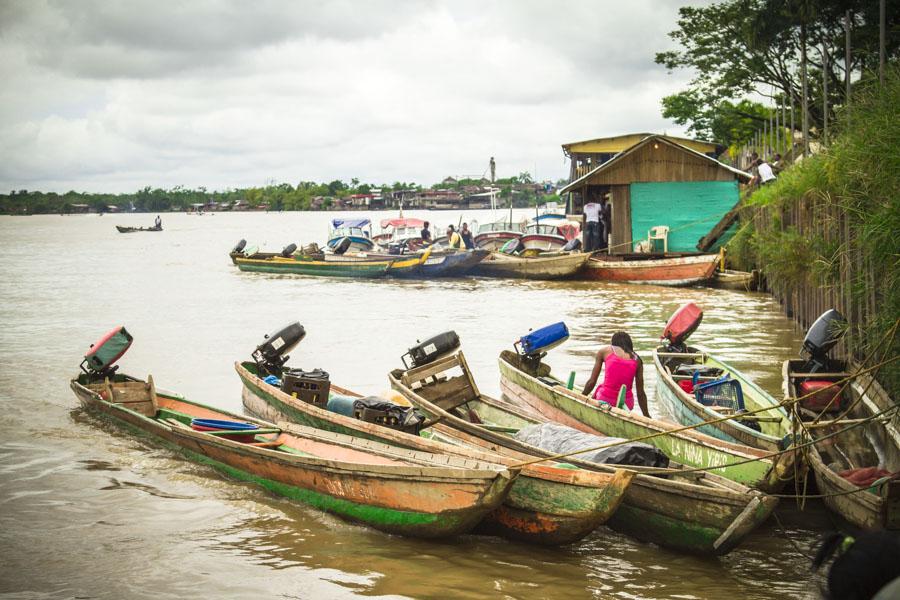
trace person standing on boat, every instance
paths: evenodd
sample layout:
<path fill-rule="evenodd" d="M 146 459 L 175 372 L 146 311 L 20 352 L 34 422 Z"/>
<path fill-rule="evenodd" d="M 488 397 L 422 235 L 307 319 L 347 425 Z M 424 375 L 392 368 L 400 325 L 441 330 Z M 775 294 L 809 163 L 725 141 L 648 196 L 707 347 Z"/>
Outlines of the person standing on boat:
<path fill-rule="evenodd" d="M 607 250 L 609 245 L 608 242 L 611 226 L 611 215 L 610 194 L 608 193 L 603 196 L 600 205 L 600 211 L 599 215 L 600 225 L 598 243 L 596 249 L 599 250 Z"/>
<path fill-rule="evenodd" d="M 463 246 L 462 239 L 459 233 L 455 231 L 454 225 L 448 225 L 448 247 L 452 249 L 461 249 Z"/>
<path fill-rule="evenodd" d="M 592 200 L 584 205 L 583 211 L 585 218 L 585 235 L 584 248 L 585 252 L 592 252 L 599 248 L 600 238 L 600 229 L 601 225 L 600 221 L 601 205 Z"/>
<path fill-rule="evenodd" d="M 634 408 L 634 388 L 636 392 L 639 406 L 643 415 L 650 418 L 647 399 L 643 384 L 643 362 L 633 349 L 633 342 L 626 332 L 617 332 L 612 336 L 611 344 L 600 349 L 597 353 L 593 370 L 590 377 L 583 390 L 583 395 L 589 396 L 593 390 L 593 399 L 616 407 L 621 386 L 626 386 L 625 404 L 630 411 Z M 606 369 L 603 381 L 594 389 L 604 365 Z"/>
<path fill-rule="evenodd" d="M 462 223 L 460 234 L 463 242 L 466 249 L 474 249 L 475 247 L 474 239 L 471 230 L 469 230 L 467 223 Z"/>
<path fill-rule="evenodd" d="M 423 227 L 420 232 L 420 236 L 422 241 L 425 246 L 432 244 L 432 237 L 431 233 L 429 229 L 430 223 L 426 221 L 423 225 Z"/>
<path fill-rule="evenodd" d="M 159 215 L 158 214 L 155 220 L 155 228 L 160 229 L 161 227 L 161 219 Z"/>

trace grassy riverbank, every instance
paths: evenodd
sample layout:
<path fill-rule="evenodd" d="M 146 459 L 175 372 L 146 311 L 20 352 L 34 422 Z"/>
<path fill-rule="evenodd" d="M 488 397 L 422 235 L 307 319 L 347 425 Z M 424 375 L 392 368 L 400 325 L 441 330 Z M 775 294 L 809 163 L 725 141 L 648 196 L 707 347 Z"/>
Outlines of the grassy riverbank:
<path fill-rule="evenodd" d="M 760 268 L 765 275 L 770 289 L 790 310 L 798 310 L 812 295 L 823 300 L 813 307 L 832 301 L 851 321 L 847 348 L 859 359 L 876 352 L 879 357 L 896 356 L 900 347 L 900 332 L 886 345 L 900 312 L 900 119 L 896 118 L 900 100 L 900 69 L 890 69 L 883 88 L 873 81 L 854 95 L 849 110 L 843 111 L 834 127 L 837 134 L 826 150 L 785 170 L 776 182 L 760 189 L 748 199 L 742 216 L 744 225 L 728 246 L 733 261 L 745 268 Z M 893 395 L 900 391 L 900 364 L 887 365 L 878 376 Z"/>

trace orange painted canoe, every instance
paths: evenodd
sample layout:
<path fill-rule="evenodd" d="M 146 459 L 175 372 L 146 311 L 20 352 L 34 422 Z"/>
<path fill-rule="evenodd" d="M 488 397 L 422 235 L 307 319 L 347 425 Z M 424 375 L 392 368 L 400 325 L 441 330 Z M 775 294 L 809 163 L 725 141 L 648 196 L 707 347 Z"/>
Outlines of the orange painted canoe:
<path fill-rule="evenodd" d="M 716 254 L 686 255 L 650 255 L 638 254 L 618 255 L 594 254 L 586 263 L 582 273 L 583 279 L 630 283 L 639 283 L 672 286 L 687 286 L 701 283 L 713 277 L 720 257 Z"/>

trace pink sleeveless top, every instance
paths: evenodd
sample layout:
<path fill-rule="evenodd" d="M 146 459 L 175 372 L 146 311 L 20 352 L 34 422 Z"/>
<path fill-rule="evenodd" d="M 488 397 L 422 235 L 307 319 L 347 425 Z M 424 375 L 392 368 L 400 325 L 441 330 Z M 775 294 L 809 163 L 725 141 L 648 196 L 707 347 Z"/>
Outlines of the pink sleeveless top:
<path fill-rule="evenodd" d="M 617 398 L 622 385 L 626 385 L 626 405 L 630 411 L 634 408 L 633 384 L 638 366 L 638 361 L 634 359 L 622 359 L 614 353 L 610 353 L 604 360 L 605 370 L 604 380 L 597 387 L 594 394 L 594 399 L 616 406 Z"/>

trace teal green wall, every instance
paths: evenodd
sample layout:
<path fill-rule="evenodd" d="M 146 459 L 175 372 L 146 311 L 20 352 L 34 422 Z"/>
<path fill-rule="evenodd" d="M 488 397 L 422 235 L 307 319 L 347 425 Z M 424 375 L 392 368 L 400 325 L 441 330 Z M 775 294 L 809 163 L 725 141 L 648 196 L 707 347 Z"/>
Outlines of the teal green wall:
<path fill-rule="evenodd" d="M 646 239 L 651 226 L 669 225 L 668 248 L 670 252 L 697 252 L 697 242 L 739 201 L 738 181 L 721 181 L 634 183 L 630 185 L 631 200 L 632 238 L 635 243 Z"/>

